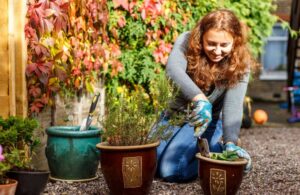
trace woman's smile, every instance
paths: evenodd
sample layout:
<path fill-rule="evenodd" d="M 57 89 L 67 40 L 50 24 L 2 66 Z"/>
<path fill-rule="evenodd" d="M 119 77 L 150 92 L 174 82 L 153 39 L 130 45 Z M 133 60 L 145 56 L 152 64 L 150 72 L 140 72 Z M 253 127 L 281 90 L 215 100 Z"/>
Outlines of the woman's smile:
<path fill-rule="evenodd" d="M 221 30 L 218 30 L 212 29 L 208 31 L 203 35 L 203 45 L 205 54 L 206 54 L 210 61 L 214 62 L 218 62 L 228 55 L 229 55 L 232 50 L 233 46 L 233 38 L 231 34 L 225 31 Z"/>

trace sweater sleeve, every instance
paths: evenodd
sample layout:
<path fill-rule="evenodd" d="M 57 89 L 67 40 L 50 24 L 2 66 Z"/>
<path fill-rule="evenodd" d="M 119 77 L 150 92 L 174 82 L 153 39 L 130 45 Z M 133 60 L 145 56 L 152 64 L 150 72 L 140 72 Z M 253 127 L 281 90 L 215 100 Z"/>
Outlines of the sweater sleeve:
<path fill-rule="evenodd" d="M 192 100 L 192 98 L 201 93 L 203 93 L 199 88 L 192 80 L 186 72 L 187 68 L 187 62 L 185 54 L 186 48 L 187 48 L 188 40 L 190 34 L 189 32 L 185 32 L 180 35 L 177 39 L 169 56 L 166 68 L 166 72 L 167 74 L 171 79 L 179 88 L 184 97 L 188 100 Z"/>
<path fill-rule="evenodd" d="M 242 121 L 243 111 L 243 103 L 244 99 L 247 89 L 249 78 L 249 74 L 251 73 L 247 73 L 241 81 L 233 88 L 228 89 L 226 92 L 223 107 L 222 113 L 223 123 L 223 138 L 225 143 L 230 141 L 236 143 L 238 138 Z"/>

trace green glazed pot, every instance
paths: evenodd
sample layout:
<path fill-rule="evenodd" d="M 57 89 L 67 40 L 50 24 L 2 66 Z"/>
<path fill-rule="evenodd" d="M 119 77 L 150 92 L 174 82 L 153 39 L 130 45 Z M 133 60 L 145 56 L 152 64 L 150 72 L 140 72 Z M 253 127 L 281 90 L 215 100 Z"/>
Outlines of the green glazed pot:
<path fill-rule="evenodd" d="M 101 140 L 101 132 L 99 128 L 91 126 L 89 130 L 83 131 L 79 131 L 80 126 L 53 126 L 46 129 L 46 132 L 48 136 L 46 150 L 45 150 L 49 168 L 50 170 L 50 179 L 54 180 L 73 181 L 87 181 L 92 180 L 97 178 L 96 173 L 99 163 L 99 159 L 100 153 L 96 146 Z"/>

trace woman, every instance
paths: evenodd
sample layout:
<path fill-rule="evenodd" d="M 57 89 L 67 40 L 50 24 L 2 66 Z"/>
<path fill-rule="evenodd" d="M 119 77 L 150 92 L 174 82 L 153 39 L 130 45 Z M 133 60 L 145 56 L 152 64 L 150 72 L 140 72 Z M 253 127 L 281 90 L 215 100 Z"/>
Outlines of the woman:
<path fill-rule="evenodd" d="M 191 32 L 186 32 L 180 35 L 176 41 L 168 59 L 166 70 L 169 77 L 179 88 L 179 92 L 174 101 L 170 104 L 170 108 L 165 114 L 163 121 L 165 124 L 172 114 L 187 112 L 190 104 L 191 113 L 189 116 L 189 121 L 182 126 L 173 128 L 173 135 L 168 141 L 162 141 L 158 149 L 158 175 L 167 181 L 174 182 L 183 182 L 188 181 L 197 177 L 197 169 L 198 163 L 194 155 L 198 152 L 197 142 L 197 138 L 207 138 L 211 152 L 220 152 L 225 149 L 229 151 L 236 150 L 239 156 L 248 160 L 245 172 L 248 172 L 251 168 L 251 159 L 248 153 L 243 149 L 237 145 L 242 118 L 243 102 L 247 88 L 250 70 L 258 69 L 258 64 L 252 59 L 250 54 L 246 45 L 246 35 L 244 27 L 233 12 L 224 9 L 211 12 L 202 18 Z"/>

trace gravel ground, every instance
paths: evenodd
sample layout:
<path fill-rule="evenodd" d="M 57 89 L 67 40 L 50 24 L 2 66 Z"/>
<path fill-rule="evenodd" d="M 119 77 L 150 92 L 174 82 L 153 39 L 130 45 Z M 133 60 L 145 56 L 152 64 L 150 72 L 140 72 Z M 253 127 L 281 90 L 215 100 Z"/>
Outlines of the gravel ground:
<path fill-rule="evenodd" d="M 242 145 L 249 152 L 252 157 L 253 165 L 253 169 L 249 174 L 244 177 L 238 194 L 243 195 L 255 194 L 259 195 L 266 194 L 278 195 L 285 194 L 300 194 L 300 128 L 292 127 L 275 127 L 257 126 L 250 129 L 242 129 L 241 132 Z M 59 194 L 66 194 L 105 195 L 109 194 L 108 189 L 100 170 L 99 173 L 99 179 L 93 181 L 82 183 L 48 182 L 44 194 L 54 195 Z M 155 195 L 159 194 L 164 195 L 180 195 L 184 194 L 186 195 L 203 194 L 203 193 L 198 180 L 188 183 L 182 184 L 168 183 L 155 179 L 152 186 L 150 194 Z"/>

